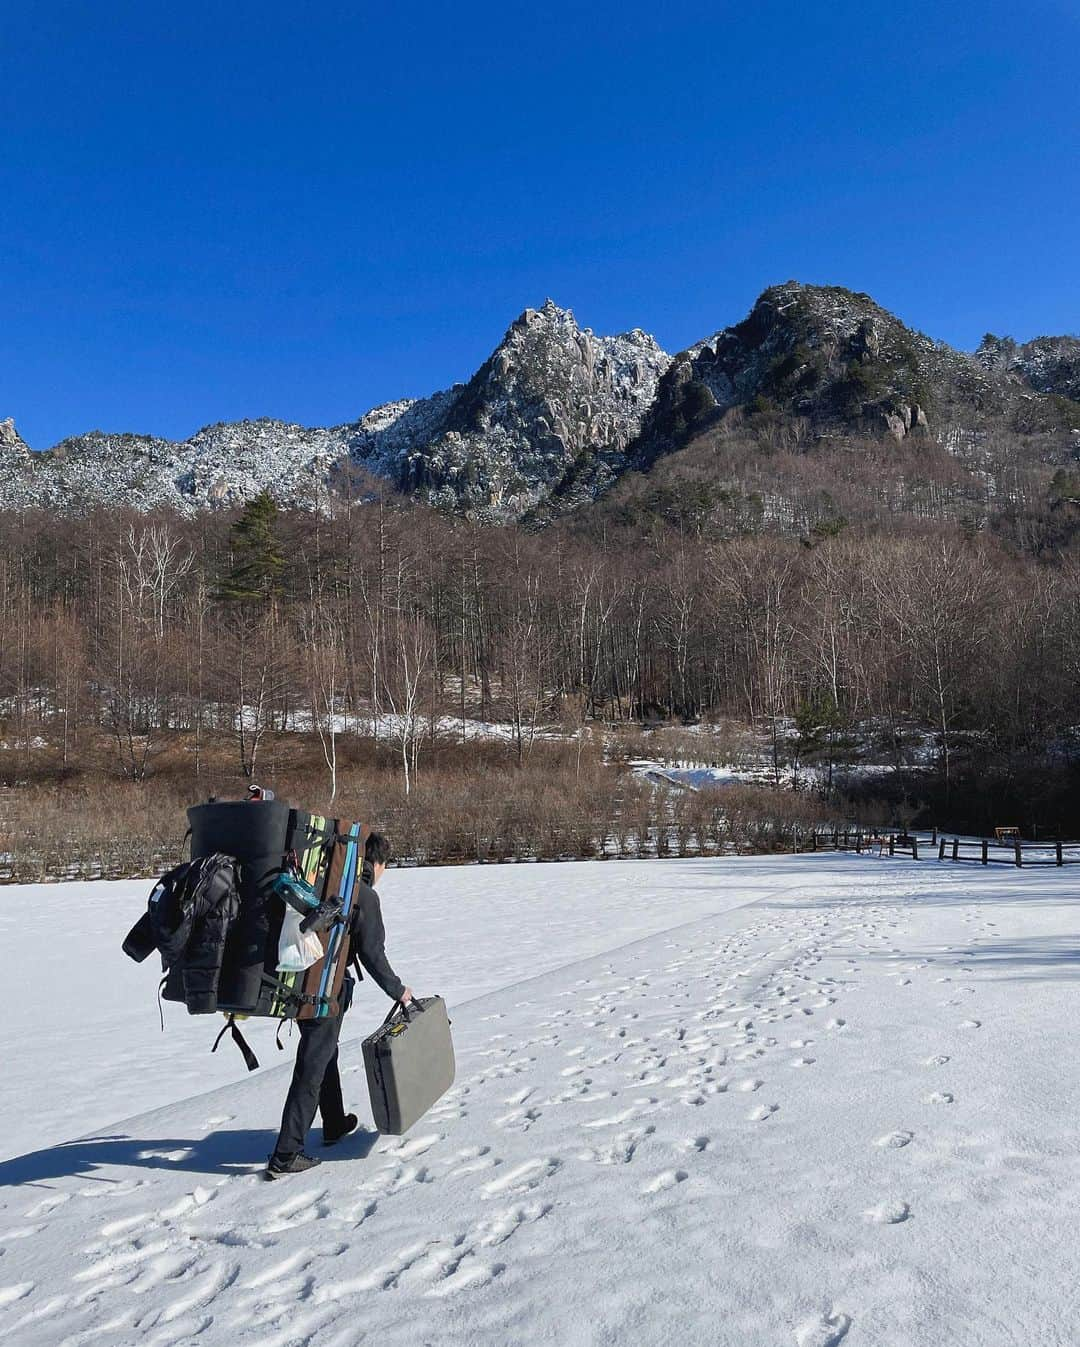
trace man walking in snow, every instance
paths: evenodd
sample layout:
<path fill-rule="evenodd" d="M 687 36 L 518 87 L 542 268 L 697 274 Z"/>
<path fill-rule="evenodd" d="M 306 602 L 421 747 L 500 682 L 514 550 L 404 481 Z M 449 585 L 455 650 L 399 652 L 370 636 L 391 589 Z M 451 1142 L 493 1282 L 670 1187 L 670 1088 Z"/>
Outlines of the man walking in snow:
<path fill-rule="evenodd" d="M 271 1180 L 286 1174 L 302 1172 L 321 1163 L 303 1150 L 317 1108 L 321 1115 L 324 1145 L 334 1144 L 357 1128 L 357 1114 L 345 1114 L 338 1065 L 338 1042 L 343 1016 L 351 997 L 352 979 L 347 977 L 339 1015 L 296 1022 L 300 1037 L 292 1081 L 285 1103 L 279 1135 L 264 1176 Z M 412 990 L 404 985 L 390 966 L 384 949 L 385 933 L 376 886 L 385 871 L 391 852 L 387 837 L 373 832 L 366 841 L 362 878 L 356 890 L 349 926 L 350 944 L 364 970 L 388 996 L 402 1003 L 412 1000 Z"/>

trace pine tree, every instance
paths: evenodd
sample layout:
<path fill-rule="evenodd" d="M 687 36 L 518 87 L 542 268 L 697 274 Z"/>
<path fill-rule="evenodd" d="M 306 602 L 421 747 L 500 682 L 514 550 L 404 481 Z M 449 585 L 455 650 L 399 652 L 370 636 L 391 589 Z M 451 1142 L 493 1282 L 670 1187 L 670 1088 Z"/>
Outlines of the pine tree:
<path fill-rule="evenodd" d="M 283 592 L 286 563 L 277 529 L 278 507 L 265 490 L 248 503 L 230 530 L 230 569 L 218 584 L 216 595 L 221 600 L 252 603 L 261 603 L 280 596 Z"/>

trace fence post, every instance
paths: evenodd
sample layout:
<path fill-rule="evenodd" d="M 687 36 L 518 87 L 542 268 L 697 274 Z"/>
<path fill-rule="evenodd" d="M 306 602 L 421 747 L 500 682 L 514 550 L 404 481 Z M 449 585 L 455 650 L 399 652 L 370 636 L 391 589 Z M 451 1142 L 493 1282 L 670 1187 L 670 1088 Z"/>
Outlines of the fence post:
<path fill-rule="evenodd" d="M 839 829 L 834 827 L 833 836 L 833 850 L 839 850 Z"/>
<path fill-rule="evenodd" d="M 939 843 L 939 852 L 938 859 L 942 861 L 945 857 L 946 839 L 942 836 Z"/>
<path fill-rule="evenodd" d="M 798 854 L 799 850 L 799 845 L 798 824 L 793 825 L 793 854 Z"/>
<path fill-rule="evenodd" d="M 1014 839 L 1015 859 L 1015 863 L 1017 867 L 1022 867 L 1022 854 L 1021 843 L 1018 837 Z"/>
<path fill-rule="evenodd" d="M 932 838 L 931 845 L 937 844 L 938 840 L 938 831 L 935 824 L 932 831 Z"/>
<path fill-rule="evenodd" d="M 952 860 L 956 861 L 960 858 L 958 856 L 959 840 L 960 839 L 954 838 L 952 844 Z"/>
<path fill-rule="evenodd" d="M 918 838 L 913 836 L 912 839 L 912 844 L 913 860 L 917 861 L 919 859 L 918 850 Z"/>
<path fill-rule="evenodd" d="M 988 865 L 988 840 L 984 838 L 982 841 L 982 865 Z"/>
<path fill-rule="evenodd" d="M 889 841 L 889 853 L 890 857 L 895 856 L 895 834 L 890 834 Z"/>
<path fill-rule="evenodd" d="M 815 827 L 812 833 L 811 842 L 811 851 L 816 853 L 817 847 L 817 831 Z"/>
<path fill-rule="evenodd" d="M 1056 863 L 1059 867 L 1063 865 L 1063 854 L 1062 843 L 1059 839 L 1056 843 Z"/>

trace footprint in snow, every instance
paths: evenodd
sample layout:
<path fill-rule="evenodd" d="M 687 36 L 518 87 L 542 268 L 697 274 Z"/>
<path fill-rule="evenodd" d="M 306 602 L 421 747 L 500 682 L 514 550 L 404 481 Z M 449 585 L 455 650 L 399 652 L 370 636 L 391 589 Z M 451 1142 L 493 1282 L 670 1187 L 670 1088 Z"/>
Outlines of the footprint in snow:
<path fill-rule="evenodd" d="M 169 1206 L 162 1209 L 159 1214 L 164 1220 L 174 1220 L 206 1204 L 215 1197 L 214 1191 L 200 1186 L 195 1188 L 191 1193 L 185 1195 Z"/>
<path fill-rule="evenodd" d="M 481 1197 L 485 1200 L 505 1195 L 522 1194 L 530 1191 L 556 1172 L 561 1167 L 562 1161 L 554 1156 L 543 1159 L 534 1159 L 517 1166 L 500 1177 L 485 1184 L 481 1190 Z"/>
<path fill-rule="evenodd" d="M 948 1092 L 932 1092 L 924 1097 L 924 1102 L 930 1104 L 941 1104 L 946 1105 L 954 1103 L 954 1095 Z"/>
<path fill-rule="evenodd" d="M 618 1135 L 606 1146 L 582 1152 L 579 1157 L 582 1161 L 590 1161 L 610 1165 L 630 1162 L 640 1144 L 655 1132 L 655 1127 L 651 1125 L 641 1129 L 637 1129 Z"/>
<path fill-rule="evenodd" d="M 826 1028 L 833 1030 L 838 1030 L 844 1028 L 846 1025 L 846 1021 L 842 1018 L 832 1018 L 826 1023 Z"/>
<path fill-rule="evenodd" d="M 913 1133 L 906 1130 L 897 1130 L 877 1138 L 874 1144 L 879 1147 L 889 1149 L 898 1149 L 907 1146 L 913 1139 Z"/>
<path fill-rule="evenodd" d="M 836 1347 L 845 1337 L 851 1325 L 851 1320 L 849 1316 L 838 1311 L 827 1314 L 823 1313 L 805 1321 L 795 1329 L 795 1339 L 798 1347 Z"/>
<path fill-rule="evenodd" d="M 619 1113 L 587 1121 L 582 1124 L 584 1128 L 595 1129 L 621 1125 L 642 1114 L 653 1111 L 659 1103 L 658 1099 L 654 1097 L 649 1097 L 640 1105 L 633 1105 Z"/>
<path fill-rule="evenodd" d="M 36 1203 L 31 1207 L 24 1210 L 23 1215 L 30 1218 L 45 1216 L 70 1199 L 70 1194 L 58 1191 Z"/>
<path fill-rule="evenodd" d="M 906 1221 L 912 1215 L 908 1203 L 897 1199 L 883 1201 L 864 1213 L 867 1220 L 872 1223 L 881 1225 L 896 1224 Z"/>
<path fill-rule="evenodd" d="M 960 1022 L 959 1027 L 962 1029 L 979 1029 L 981 1026 L 981 1021 L 974 1019 L 966 1019 Z"/>
<path fill-rule="evenodd" d="M 678 1169 L 670 1169 L 662 1172 L 643 1186 L 641 1190 L 643 1194 L 655 1194 L 672 1188 L 685 1181 L 688 1177 L 687 1171 Z"/>
<path fill-rule="evenodd" d="M 779 1110 L 779 1105 L 774 1103 L 763 1105 L 752 1111 L 748 1116 L 748 1120 L 753 1121 L 762 1121 L 769 1118 Z"/>
<path fill-rule="evenodd" d="M 502 1128 L 516 1128 L 522 1131 L 528 1131 L 532 1124 L 542 1116 L 541 1110 L 537 1108 L 530 1108 L 526 1110 L 516 1109 L 509 1113 L 494 1120 L 495 1126 Z"/>
<path fill-rule="evenodd" d="M 494 1217 L 490 1221 L 481 1223 L 476 1230 L 477 1247 L 495 1247 L 505 1242 L 523 1225 L 532 1223 L 545 1217 L 552 1209 L 551 1204 L 536 1204 L 515 1206 Z"/>
<path fill-rule="evenodd" d="M 399 1159 L 405 1160 L 420 1156 L 443 1139 L 443 1135 L 434 1133 L 412 1139 L 384 1149 L 381 1153 Z"/>
<path fill-rule="evenodd" d="M 445 1162 L 447 1166 L 446 1173 L 447 1178 L 463 1177 L 495 1166 L 503 1162 L 499 1159 L 492 1156 L 487 1145 L 467 1147 L 459 1151 Z"/>
<path fill-rule="evenodd" d="M 950 1059 L 948 1055 L 936 1054 L 925 1059 L 924 1064 L 927 1067 L 935 1067 L 942 1066 L 948 1063 Z"/>

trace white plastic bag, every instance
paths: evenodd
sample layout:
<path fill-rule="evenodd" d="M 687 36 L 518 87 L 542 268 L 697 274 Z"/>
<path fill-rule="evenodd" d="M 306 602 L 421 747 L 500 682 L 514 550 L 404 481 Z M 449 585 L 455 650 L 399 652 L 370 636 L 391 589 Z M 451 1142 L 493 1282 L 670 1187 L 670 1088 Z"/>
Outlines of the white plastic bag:
<path fill-rule="evenodd" d="M 324 953 L 319 934 L 313 931 L 302 932 L 299 927 L 304 916 L 293 908 L 286 908 L 279 939 L 277 972 L 301 972 L 312 966 Z"/>

